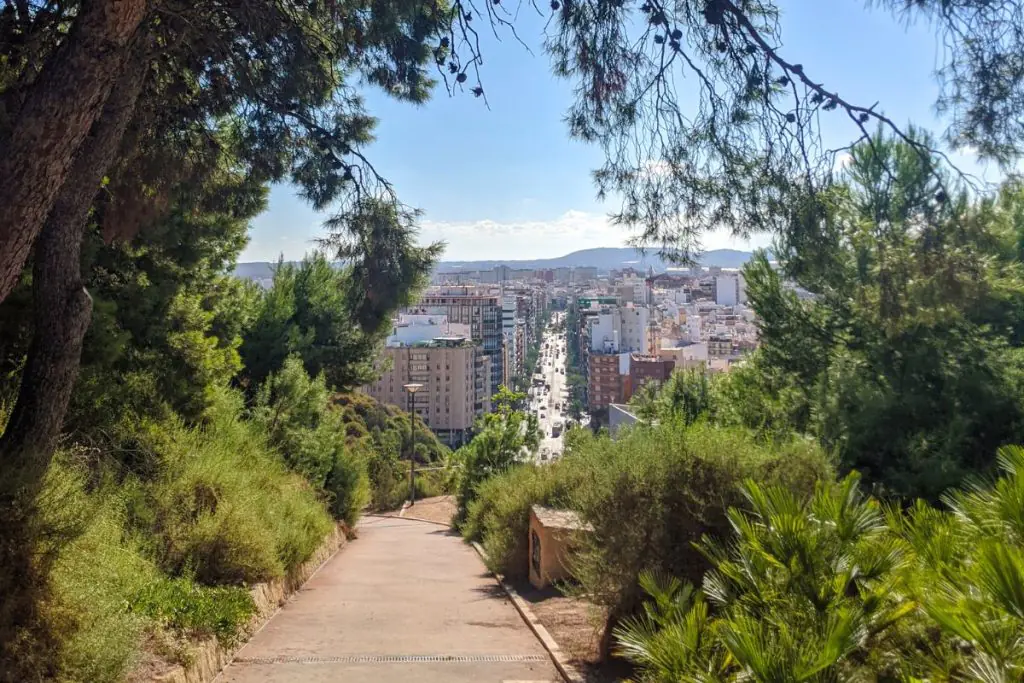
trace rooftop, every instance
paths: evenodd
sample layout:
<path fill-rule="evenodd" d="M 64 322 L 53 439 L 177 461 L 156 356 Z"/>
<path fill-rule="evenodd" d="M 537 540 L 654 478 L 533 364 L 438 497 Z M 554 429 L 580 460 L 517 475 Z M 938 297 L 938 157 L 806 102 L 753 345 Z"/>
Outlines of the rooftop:
<path fill-rule="evenodd" d="M 470 347 L 476 345 L 473 341 L 463 336 L 440 336 L 432 339 L 407 343 L 400 342 L 393 344 L 389 344 L 388 348 L 429 348 L 452 347 Z"/>

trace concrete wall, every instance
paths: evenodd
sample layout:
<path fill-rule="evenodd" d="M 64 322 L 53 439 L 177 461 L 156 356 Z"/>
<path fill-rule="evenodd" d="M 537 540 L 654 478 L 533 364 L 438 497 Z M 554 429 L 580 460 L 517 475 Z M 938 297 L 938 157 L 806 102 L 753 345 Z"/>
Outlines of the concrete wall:
<path fill-rule="evenodd" d="M 636 424 L 638 420 L 636 416 L 630 411 L 628 406 L 620 404 L 609 404 L 609 432 L 614 437 L 619 430 L 624 427 Z"/>

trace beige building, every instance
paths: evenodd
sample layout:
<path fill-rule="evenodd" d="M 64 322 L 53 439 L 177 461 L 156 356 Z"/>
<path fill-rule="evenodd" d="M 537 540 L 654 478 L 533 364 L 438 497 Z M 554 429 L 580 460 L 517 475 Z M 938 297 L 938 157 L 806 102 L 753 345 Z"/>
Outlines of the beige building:
<path fill-rule="evenodd" d="M 403 346 L 389 346 L 383 350 L 382 367 L 386 368 L 377 381 L 362 389 L 381 403 L 393 404 L 407 411 L 409 404 L 409 397 L 403 386 L 409 383 L 418 383 L 424 386 L 413 395 L 413 407 L 417 415 L 443 441 L 454 447 L 468 441 L 475 418 L 490 411 L 490 360 L 481 347 L 462 337 L 440 337 L 429 341 Z"/>

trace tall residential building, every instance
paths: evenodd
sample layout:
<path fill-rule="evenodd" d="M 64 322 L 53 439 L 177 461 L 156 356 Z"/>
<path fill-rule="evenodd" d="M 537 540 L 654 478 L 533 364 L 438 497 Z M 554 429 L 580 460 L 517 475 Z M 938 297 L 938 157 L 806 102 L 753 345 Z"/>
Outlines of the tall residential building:
<path fill-rule="evenodd" d="M 482 345 L 483 352 L 490 360 L 490 378 L 488 390 L 492 396 L 504 380 L 504 367 L 502 329 L 503 303 L 499 291 L 466 286 L 429 287 L 421 296 L 418 304 L 409 308 L 412 313 L 444 313 L 450 323 L 469 325 L 471 339 Z"/>
<path fill-rule="evenodd" d="M 607 408 L 611 403 L 619 403 L 623 401 L 623 378 L 620 368 L 620 354 L 590 353 L 588 360 L 588 411 L 593 412 Z"/>
<path fill-rule="evenodd" d="M 746 303 L 747 299 L 745 284 L 745 280 L 742 274 L 734 272 L 715 276 L 715 301 L 718 305 L 725 306 L 733 306 Z"/>
<path fill-rule="evenodd" d="M 511 387 L 513 378 L 521 375 L 525 361 L 525 355 L 522 342 L 526 326 L 526 321 L 519 313 L 519 302 L 515 294 L 506 294 L 503 300 L 502 317 L 502 331 L 505 348 L 504 355 L 506 361 L 503 383 Z"/>
<path fill-rule="evenodd" d="M 490 359 L 479 346 L 464 337 L 450 336 L 399 346 L 386 346 L 382 355 L 384 371 L 378 380 L 362 389 L 380 402 L 395 405 L 406 411 L 410 400 L 404 386 L 410 383 L 418 383 L 424 386 L 412 396 L 413 410 L 440 439 L 453 447 L 463 444 L 468 440 L 476 417 L 490 411 Z"/>
<path fill-rule="evenodd" d="M 663 383 L 671 376 L 675 366 L 674 360 L 669 358 L 632 354 L 629 361 L 629 371 L 623 383 L 623 400 L 627 401 L 640 389 L 647 384 L 652 382 Z"/>
<path fill-rule="evenodd" d="M 605 306 L 588 318 L 590 350 L 597 353 L 619 353 L 632 352 L 647 353 L 651 352 L 649 334 L 650 310 L 645 306 L 630 306 Z"/>

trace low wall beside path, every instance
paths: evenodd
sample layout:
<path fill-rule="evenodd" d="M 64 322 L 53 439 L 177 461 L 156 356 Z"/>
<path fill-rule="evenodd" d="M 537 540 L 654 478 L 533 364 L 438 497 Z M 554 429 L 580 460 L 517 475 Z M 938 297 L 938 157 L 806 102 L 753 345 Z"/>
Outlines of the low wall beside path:
<path fill-rule="evenodd" d="M 307 560 L 284 577 L 252 586 L 250 591 L 255 607 L 255 612 L 237 644 L 232 647 L 224 647 L 213 637 L 197 643 L 191 652 L 192 662 L 187 666 L 177 665 L 171 669 L 149 674 L 137 672 L 128 679 L 136 683 L 211 683 L 230 661 L 251 635 L 258 631 L 280 608 L 290 596 L 302 587 L 316 572 L 325 563 L 347 543 L 346 529 L 339 523 Z"/>

